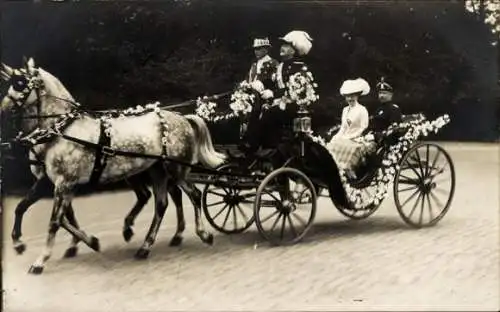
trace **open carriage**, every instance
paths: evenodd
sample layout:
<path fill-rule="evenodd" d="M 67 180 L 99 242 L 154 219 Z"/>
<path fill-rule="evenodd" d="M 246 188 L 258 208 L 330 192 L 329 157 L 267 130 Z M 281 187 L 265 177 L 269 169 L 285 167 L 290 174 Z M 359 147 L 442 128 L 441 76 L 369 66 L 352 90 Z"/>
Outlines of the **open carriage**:
<path fill-rule="evenodd" d="M 312 226 L 316 213 L 318 196 L 329 197 L 340 212 L 350 219 L 363 219 L 374 213 L 388 194 L 391 183 L 397 211 L 406 223 L 417 228 L 434 225 L 447 213 L 453 198 L 455 186 L 455 173 L 451 157 L 442 147 L 434 143 L 418 141 L 432 131 L 436 131 L 449 121 L 446 115 L 430 122 L 422 115 L 406 115 L 400 124 L 394 125 L 382 133 L 383 139 L 378 144 L 370 143 L 370 153 L 360 156 L 355 154 L 364 151 L 363 143 L 352 151 L 334 153 L 326 145 L 322 138 L 310 135 L 310 119 L 306 114 L 296 118 L 294 124 L 294 138 L 258 155 L 244 166 L 236 160 L 219 167 L 220 175 L 212 175 L 205 182 L 202 206 L 209 223 L 219 231 L 228 234 L 241 233 L 255 223 L 261 235 L 273 245 L 293 244 L 301 240 Z M 339 167 L 340 159 L 351 164 L 349 169 Z M 348 171 L 355 172 L 355 177 L 348 175 Z M 341 159 L 344 154 L 347 159 Z"/>
<path fill-rule="evenodd" d="M 225 233 L 240 233 L 255 223 L 261 235 L 274 245 L 297 243 L 306 235 L 315 218 L 318 196 L 327 191 L 334 205 L 347 217 L 355 219 L 366 218 L 376 210 L 387 195 L 392 182 L 397 210 L 406 223 L 416 227 L 435 225 L 448 211 L 454 194 L 455 178 L 453 163 L 448 153 L 438 145 L 418 140 L 432 131 L 437 131 L 449 121 L 447 114 L 429 122 L 423 115 L 412 116 L 384 131 L 382 142 L 371 147 L 374 152 L 366 154 L 363 161 L 352 162 L 351 168 L 340 165 L 343 159 L 328 148 L 323 139 L 312 134 L 308 105 L 301 105 L 294 120 L 292 133 L 273 148 L 257 155 L 245 164 L 236 159 L 224 163 L 224 157 L 214 151 L 207 126 L 200 116 L 174 114 L 168 108 L 155 105 L 121 111 L 100 113 L 87 111 L 75 102 L 59 80 L 49 73 L 35 67 L 32 61 L 26 63 L 26 71 L 16 71 L 4 65 L 3 76 L 12 83 L 8 94 L 2 101 L 2 110 L 19 110 L 24 114 L 20 120 L 31 129 L 26 137 L 32 146 L 57 152 L 46 152 L 46 159 L 33 164 L 32 169 L 43 175 L 47 162 L 60 171 L 51 173 L 58 177 L 50 230 L 46 247 L 30 268 L 31 273 L 40 274 L 50 256 L 56 231 L 61 226 L 74 236 L 70 249 L 75 252 L 76 245 L 80 240 L 95 250 L 99 250 L 99 240 L 79 229 L 72 213 L 71 202 L 61 200 L 71 198 L 76 185 L 104 177 L 109 181 L 131 177 L 136 172 L 147 172 L 151 174 L 155 200 L 155 214 L 149 231 L 136 257 L 142 259 L 147 257 L 154 242 L 166 208 L 167 184 L 171 178 L 190 196 L 195 212 L 196 232 L 202 241 L 209 244 L 213 242 L 213 235 L 206 232 L 200 219 L 201 207 L 212 226 Z M 183 223 L 182 207 L 178 207 L 178 231 L 172 240 L 178 245 L 182 239 Z M 197 191 L 193 184 L 198 182 L 204 184 L 200 207 Z M 298 90 L 307 90 L 312 84 L 304 73 L 306 85 L 296 84 Z M 127 216 L 125 220 L 124 239 L 132 227 Z M 306 102 L 316 100 L 315 92 L 306 93 Z M 14 239 L 16 249 L 23 246 L 18 235 Z M 132 209 L 139 213 L 145 203 Z M 249 212 L 244 212 L 243 205 L 253 207 Z M 348 174 L 349 170 L 356 172 L 355 179 Z M 188 166 L 193 174 L 186 179 Z M 202 179 L 196 179 L 195 174 L 202 174 Z M 143 130 L 135 126 L 139 121 Z M 72 173 L 63 176 L 57 172 Z M 87 172 L 78 176 L 74 172 Z M 65 152 L 68 147 L 73 153 Z"/>

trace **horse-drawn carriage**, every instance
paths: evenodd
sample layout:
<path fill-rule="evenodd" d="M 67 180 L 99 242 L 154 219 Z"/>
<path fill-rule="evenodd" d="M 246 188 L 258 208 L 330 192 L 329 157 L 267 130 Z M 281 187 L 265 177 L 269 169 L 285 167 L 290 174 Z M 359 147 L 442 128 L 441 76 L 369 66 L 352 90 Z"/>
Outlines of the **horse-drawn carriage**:
<path fill-rule="evenodd" d="M 166 186 L 174 174 L 175 181 L 189 196 L 195 209 L 196 232 L 204 242 L 211 243 L 214 238 L 203 229 L 199 207 L 200 203 L 210 224 L 219 231 L 226 233 L 240 233 L 255 223 L 261 235 L 273 244 L 291 244 L 300 241 L 312 226 L 316 213 L 318 197 L 326 192 L 341 213 L 352 219 L 366 218 L 376 210 L 387 195 L 392 182 L 397 210 L 406 223 L 419 228 L 435 224 L 448 212 L 454 192 L 455 176 L 452 160 L 446 151 L 437 144 L 418 141 L 432 131 L 436 131 L 449 121 L 446 115 L 429 122 L 423 115 L 408 116 L 401 124 L 393 125 L 383 132 L 383 140 L 374 146 L 365 138 L 375 152 L 369 153 L 364 160 L 353 163 L 350 169 L 356 172 L 356 178 L 346 175 L 346 168 L 339 167 L 339 155 L 331 152 L 321 137 L 314 136 L 311 130 L 311 118 L 306 106 L 301 106 L 293 123 L 293 132 L 274 148 L 252 155 L 251 161 L 231 158 L 222 165 L 220 154 L 213 151 L 210 135 L 200 118 L 179 116 L 157 106 L 144 111 L 122 112 L 115 118 L 101 118 L 91 114 L 80 114 L 81 106 L 75 106 L 71 96 L 57 79 L 46 72 L 42 74 L 29 63 L 26 70 L 15 74 L 12 69 L 6 74 L 13 84 L 7 97 L 10 105 L 27 111 L 35 117 L 31 122 L 39 144 L 45 144 L 49 140 L 58 142 L 46 146 L 45 158 L 58 165 L 50 174 L 56 177 L 55 202 L 47 247 L 29 271 L 41 274 L 44 263 L 48 260 L 57 228 L 61 226 L 95 250 L 99 249 L 97 239 L 80 231 L 65 215 L 72 211 L 70 197 L 72 189 L 82 178 L 72 172 L 82 172 L 92 178 L 95 174 L 109 180 L 127 177 L 132 167 L 136 171 L 145 170 L 154 175 L 153 186 L 156 214 L 143 246 L 137 252 L 138 257 L 146 257 L 154 241 L 166 207 Z M 44 118 L 53 118 L 57 115 L 64 120 L 40 131 L 40 126 L 48 124 Z M 128 125 L 133 123 L 151 127 L 140 132 L 145 137 L 138 137 L 139 131 Z M 200 199 L 193 187 L 194 183 L 205 184 Z M 91 163 L 100 157 L 106 159 L 108 167 Z M 191 168 L 194 173 L 185 178 L 185 168 Z M 412 218 L 418 207 L 420 213 L 417 221 Z M 75 121 L 81 121 L 78 127 L 71 128 Z M 159 122 L 160 133 L 152 124 Z M 245 205 L 254 207 L 245 213 Z M 428 217 L 424 220 L 424 211 L 428 210 Z M 194 164 L 197 160 L 206 167 Z M 115 126 L 120 129 L 110 134 Z M 412 202 L 411 210 L 405 209 Z M 115 142 L 110 145 L 109 137 Z M 63 152 L 69 148 L 70 153 Z"/>
<path fill-rule="evenodd" d="M 436 130 L 447 121 L 447 115 L 432 122 L 427 121 L 422 114 L 405 116 L 403 122 L 392 126 L 383 133 L 384 139 L 375 148 L 373 152 L 360 158 L 348 153 L 356 162 L 351 164 L 356 172 L 356 177 L 351 177 L 337 165 L 336 160 L 322 139 L 311 135 L 309 116 L 297 117 L 294 123 L 294 139 L 282 143 L 277 148 L 260 152 L 243 166 L 238 159 L 219 167 L 220 174 L 206 176 L 203 194 L 202 206 L 207 219 L 212 226 L 219 231 L 228 234 L 241 233 L 255 224 L 264 238 L 276 245 L 296 243 L 304 237 L 314 221 L 318 197 L 329 197 L 340 212 L 348 218 L 359 220 L 368 217 L 376 211 L 386 196 L 389 186 L 393 184 L 394 199 L 399 214 L 406 223 L 414 227 L 423 227 L 436 224 L 448 211 L 453 197 L 455 185 L 455 173 L 451 157 L 442 147 L 434 143 L 418 141 L 421 136 L 425 136 L 431 130 Z"/>

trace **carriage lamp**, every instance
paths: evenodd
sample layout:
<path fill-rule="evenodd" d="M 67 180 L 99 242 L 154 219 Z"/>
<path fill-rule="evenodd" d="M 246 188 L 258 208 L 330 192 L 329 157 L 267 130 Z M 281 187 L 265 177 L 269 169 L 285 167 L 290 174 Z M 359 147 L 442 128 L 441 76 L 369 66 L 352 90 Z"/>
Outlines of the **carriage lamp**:
<path fill-rule="evenodd" d="M 294 118 L 293 125 L 293 131 L 296 133 L 308 133 L 312 132 L 311 127 L 311 117 L 310 117 L 308 112 L 304 110 L 299 110 L 301 111 L 297 112 L 297 117 Z"/>

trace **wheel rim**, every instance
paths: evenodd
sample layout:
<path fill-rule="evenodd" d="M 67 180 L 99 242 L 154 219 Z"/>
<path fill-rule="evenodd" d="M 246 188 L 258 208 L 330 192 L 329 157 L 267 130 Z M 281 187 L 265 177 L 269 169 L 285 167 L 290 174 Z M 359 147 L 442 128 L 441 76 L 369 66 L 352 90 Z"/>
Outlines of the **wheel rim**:
<path fill-rule="evenodd" d="M 453 163 L 450 156 L 443 148 L 438 145 L 429 143 L 424 143 L 416 146 L 409 150 L 402 160 L 400 169 L 396 175 L 394 186 L 394 195 L 397 208 L 400 215 L 407 224 L 418 228 L 434 225 L 442 219 L 449 209 L 454 194 L 455 186 L 455 173 Z"/>
<path fill-rule="evenodd" d="M 257 226 L 261 235 L 273 245 L 288 245 L 296 243 L 304 237 L 311 227 L 315 216 L 317 196 L 313 185 L 306 175 L 296 169 L 290 168 L 281 168 L 274 171 L 266 177 L 257 190 L 254 213 Z M 286 183 L 279 184 L 278 179 L 284 179 Z M 295 182 L 290 183 L 291 179 Z"/>
<path fill-rule="evenodd" d="M 216 183 L 206 185 L 203 191 L 202 200 L 202 206 L 208 222 L 217 230 L 226 234 L 234 234 L 243 232 L 251 226 L 254 222 L 253 211 L 253 204 L 255 197 L 255 191 L 251 190 L 244 190 L 232 187 L 219 185 Z M 229 171 L 238 167 L 232 164 L 221 167 L 219 170 Z"/>

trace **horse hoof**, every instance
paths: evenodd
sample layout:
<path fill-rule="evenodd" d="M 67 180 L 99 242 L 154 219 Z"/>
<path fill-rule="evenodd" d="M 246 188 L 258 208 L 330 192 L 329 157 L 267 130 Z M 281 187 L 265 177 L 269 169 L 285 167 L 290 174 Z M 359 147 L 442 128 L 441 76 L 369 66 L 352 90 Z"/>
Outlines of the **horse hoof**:
<path fill-rule="evenodd" d="M 142 248 L 140 248 L 136 253 L 134 257 L 138 260 L 143 260 L 148 258 L 150 251 L 146 249 Z"/>
<path fill-rule="evenodd" d="M 69 247 L 65 252 L 63 256 L 63 258 L 72 258 L 76 256 L 77 254 L 78 248 L 75 246 L 71 246 L 73 247 Z"/>
<path fill-rule="evenodd" d="M 26 250 L 26 245 L 23 243 L 21 243 L 16 245 L 15 244 L 14 248 L 17 254 L 19 255 L 23 254 Z"/>
<path fill-rule="evenodd" d="M 170 244 L 170 246 L 174 247 L 179 246 L 181 245 L 183 240 L 182 236 L 174 236 L 171 241 Z"/>
<path fill-rule="evenodd" d="M 100 244 L 98 238 L 97 238 L 93 236 L 92 235 L 90 242 L 89 247 L 95 251 L 98 252 L 100 251 Z"/>
<path fill-rule="evenodd" d="M 28 271 L 29 274 L 38 275 L 42 274 L 42 273 L 44 269 L 44 267 L 42 266 L 38 266 L 32 265 Z"/>
<path fill-rule="evenodd" d="M 124 237 L 125 242 L 129 242 L 130 241 L 134 234 L 133 230 L 131 229 L 133 228 L 127 228 L 123 230 L 122 235 L 123 233 L 123 239 Z"/>
<path fill-rule="evenodd" d="M 203 241 L 207 244 L 209 245 L 213 245 L 214 241 L 214 237 L 212 233 L 211 235 L 210 232 Z"/>

